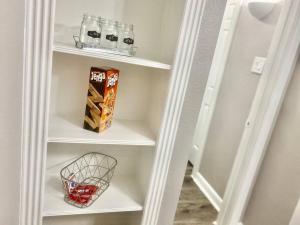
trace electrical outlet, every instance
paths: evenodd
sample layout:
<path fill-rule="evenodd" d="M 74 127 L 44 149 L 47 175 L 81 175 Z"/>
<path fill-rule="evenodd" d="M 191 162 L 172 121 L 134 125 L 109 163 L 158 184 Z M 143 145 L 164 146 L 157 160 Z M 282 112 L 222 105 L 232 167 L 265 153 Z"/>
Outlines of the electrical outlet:
<path fill-rule="evenodd" d="M 255 57 L 253 63 L 251 70 L 251 72 L 258 74 L 262 74 L 263 72 L 264 67 L 266 60 L 266 58 L 264 57 Z"/>

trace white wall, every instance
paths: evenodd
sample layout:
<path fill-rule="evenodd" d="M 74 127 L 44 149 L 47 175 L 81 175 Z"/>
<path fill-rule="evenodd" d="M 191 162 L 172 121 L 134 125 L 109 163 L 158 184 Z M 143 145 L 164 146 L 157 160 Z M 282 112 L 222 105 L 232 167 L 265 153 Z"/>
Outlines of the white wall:
<path fill-rule="evenodd" d="M 277 7 L 272 14 L 262 21 L 259 21 L 250 14 L 247 7 L 247 1 L 244 1 L 238 21 L 227 63 L 216 106 L 203 155 L 199 171 L 201 174 L 210 184 L 221 197 L 223 196 L 236 154 L 244 127 L 245 122 L 248 116 L 252 102 L 260 76 L 251 73 L 250 70 L 255 56 L 259 56 L 266 57 L 280 10 L 280 7 Z"/>
<path fill-rule="evenodd" d="M 206 83 L 208 76 L 220 27 L 226 2 L 226 0 L 207 0 L 207 4 L 205 8 L 204 16 L 200 30 L 200 36 L 198 42 L 195 56 L 191 72 L 191 77 L 185 98 L 182 115 L 180 121 L 179 128 L 176 139 L 174 152 L 171 165 L 170 165 L 167 183 L 166 191 L 164 195 L 162 207 L 161 214 L 160 213 L 158 224 L 165 225 L 173 225 L 173 221 L 182 184 L 191 146 L 194 131 Z"/>
<path fill-rule="evenodd" d="M 19 191 L 20 186 L 19 181 L 20 176 L 21 130 L 22 90 L 22 59 L 24 16 L 24 1 L 16 0 L 0 0 L 0 28 L 1 32 L 0 39 L 0 75 L 1 79 L 0 86 L 0 103 L 1 105 L 0 112 L 0 178 L 1 182 L 0 187 L 1 198 L 0 211 L 0 225 L 18 225 Z"/>
<path fill-rule="evenodd" d="M 294 75 L 291 81 L 273 133 L 257 180 L 247 209 L 243 221 L 244 225 L 288 225 L 296 205 L 300 196 L 300 136 L 300 80 L 300 58 L 297 63 Z"/>

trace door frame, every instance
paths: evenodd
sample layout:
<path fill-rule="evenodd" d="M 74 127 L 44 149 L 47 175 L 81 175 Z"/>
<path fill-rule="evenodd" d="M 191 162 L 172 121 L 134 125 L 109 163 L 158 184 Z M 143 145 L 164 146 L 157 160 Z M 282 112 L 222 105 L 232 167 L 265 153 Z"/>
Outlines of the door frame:
<path fill-rule="evenodd" d="M 300 0 L 286 0 L 282 5 L 282 9 L 278 23 L 274 34 L 264 71 L 258 85 L 257 91 L 254 98 L 248 119 L 247 119 L 237 154 L 227 186 L 220 211 L 217 221 L 217 225 L 236 225 L 241 223 L 259 171 L 280 110 L 291 78 L 299 55 L 300 35 Z"/>

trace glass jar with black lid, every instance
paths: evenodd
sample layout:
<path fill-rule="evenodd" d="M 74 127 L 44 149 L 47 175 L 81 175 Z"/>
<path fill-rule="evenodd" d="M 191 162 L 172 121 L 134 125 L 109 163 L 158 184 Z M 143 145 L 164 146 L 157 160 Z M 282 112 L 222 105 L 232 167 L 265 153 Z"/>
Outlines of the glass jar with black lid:
<path fill-rule="evenodd" d="M 133 25 L 131 24 L 126 24 L 118 22 L 118 31 L 119 35 L 118 44 L 118 50 L 125 53 L 132 54 L 133 47 L 134 43 L 134 38 Z"/>
<path fill-rule="evenodd" d="M 83 45 L 83 47 L 98 48 L 100 47 L 101 33 L 101 25 L 100 21 L 101 21 L 100 17 L 95 16 L 86 14 L 83 17 L 83 18 L 80 31 L 80 41 Z"/>
<path fill-rule="evenodd" d="M 118 36 L 117 22 L 112 20 L 106 19 L 101 19 L 102 32 L 101 39 L 101 45 L 100 43 L 101 48 L 104 48 L 114 50 L 117 48 Z"/>

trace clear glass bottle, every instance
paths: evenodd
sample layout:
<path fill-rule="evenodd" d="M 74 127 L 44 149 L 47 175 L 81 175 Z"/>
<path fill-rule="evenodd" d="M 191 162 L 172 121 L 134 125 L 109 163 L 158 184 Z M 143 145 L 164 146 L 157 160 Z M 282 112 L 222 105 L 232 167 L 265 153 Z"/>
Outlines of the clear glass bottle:
<path fill-rule="evenodd" d="M 119 36 L 118 45 L 118 50 L 125 53 L 132 54 L 133 47 L 134 43 L 134 38 L 133 25 L 131 24 L 118 23 Z"/>
<path fill-rule="evenodd" d="M 118 37 L 117 22 L 112 20 L 105 19 L 101 19 L 102 33 L 101 38 L 101 42 L 100 46 L 103 48 L 105 48 L 113 50 L 117 48 Z"/>
<path fill-rule="evenodd" d="M 84 44 L 83 45 L 84 47 L 88 47 L 95 48 L 100 47 L 101 33 L 101 25 L 100 21 L 101 21 L 100 17 L 98 17 L 90 15 L 85 14 L 83 17 L 83 20 L 81 25 L 80 34 L 80 42 Z"/>

